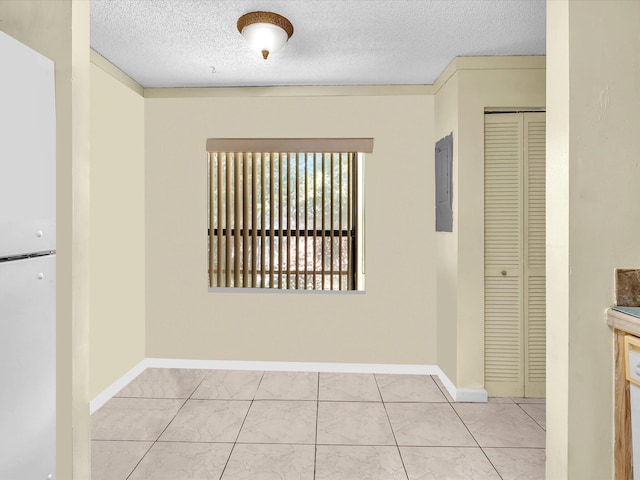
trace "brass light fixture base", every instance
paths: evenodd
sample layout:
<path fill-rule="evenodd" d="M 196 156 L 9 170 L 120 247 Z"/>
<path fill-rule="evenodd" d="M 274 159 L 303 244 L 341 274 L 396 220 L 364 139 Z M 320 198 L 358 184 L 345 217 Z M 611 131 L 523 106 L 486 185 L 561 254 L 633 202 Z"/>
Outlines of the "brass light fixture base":
<path fill-rule="evenodd" d="M 276 13 L 263 11 L 255 11 L 242 15 L 237 22 L 237 28 L 240 33 L 248 25 L 256 23 L 269 23 L 277 26 L 283 29 L 287 34 L 289 39 L 293 35 L 294 31 L 293 25 L 291 23 L 288 19 Z"/>

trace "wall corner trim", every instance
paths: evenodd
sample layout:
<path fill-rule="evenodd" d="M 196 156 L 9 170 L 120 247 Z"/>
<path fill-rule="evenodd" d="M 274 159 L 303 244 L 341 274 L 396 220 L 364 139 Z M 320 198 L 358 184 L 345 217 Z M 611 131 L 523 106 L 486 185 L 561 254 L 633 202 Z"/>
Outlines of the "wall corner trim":
<path fill-rule="evenodd" d="M 233 361 L 221 360 L 175 359 L 159 358 L 145 358 L 93 399 L 90 403 L 90 414 L 96 412 L 123 388 L 147 368 L 171 368 L 194 369 L 285 371 L 315 372 L 356 373 L 427 375 L 438 376 L 447 391 L 456 402 L 473 402 L 480 403 L 489 401 L 486 390 L 457 389 L 438 365 L 376 364 L 306 362 Z"/>

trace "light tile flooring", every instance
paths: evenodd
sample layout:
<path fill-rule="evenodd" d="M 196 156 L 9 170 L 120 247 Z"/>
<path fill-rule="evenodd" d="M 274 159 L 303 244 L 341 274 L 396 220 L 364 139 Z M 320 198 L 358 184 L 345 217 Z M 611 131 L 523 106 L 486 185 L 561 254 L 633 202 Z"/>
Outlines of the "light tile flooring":
<path fill-rule="evenodd" d="M 392 375 L 232 371 L 173 369 L 147 369 L 92 416 L 92 480 L 392 480 L 469 479 L 544 480 L 545 400 L 493 398 L 486 404 L 453 403 L 437 377 L 413 375 Z"/>

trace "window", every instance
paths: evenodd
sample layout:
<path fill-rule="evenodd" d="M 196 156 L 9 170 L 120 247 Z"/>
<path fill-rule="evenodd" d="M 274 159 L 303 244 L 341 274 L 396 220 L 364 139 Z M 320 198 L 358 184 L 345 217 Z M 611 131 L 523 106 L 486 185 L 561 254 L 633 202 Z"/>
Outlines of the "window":
<path fill-rule="evenodd" d="M 209 161 L 209 287 L 216 287 L 342 291 L 364 289 L 363 186 L 363 154 L 371 152 L 373 141 L 369 139 L 258 139 L 253 140 L 211 139 L 207 142 Z"/>

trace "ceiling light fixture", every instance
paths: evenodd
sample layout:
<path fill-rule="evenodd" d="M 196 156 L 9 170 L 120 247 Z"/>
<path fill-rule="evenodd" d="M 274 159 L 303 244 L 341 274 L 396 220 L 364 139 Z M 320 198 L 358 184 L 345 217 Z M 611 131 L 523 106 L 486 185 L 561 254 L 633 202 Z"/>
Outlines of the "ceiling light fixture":
<path fill-rule="evenodd" d="M 293 34 L 293 26 L 287 18 L 272 12 L 256 11 L 245 14 L 238 19 L 237 26 L 238 30 L 245 38 L 250 47 L 257 52 L 261 54 L 266 61 L 270 53 L 274 53 L 282 48 Z"/>

